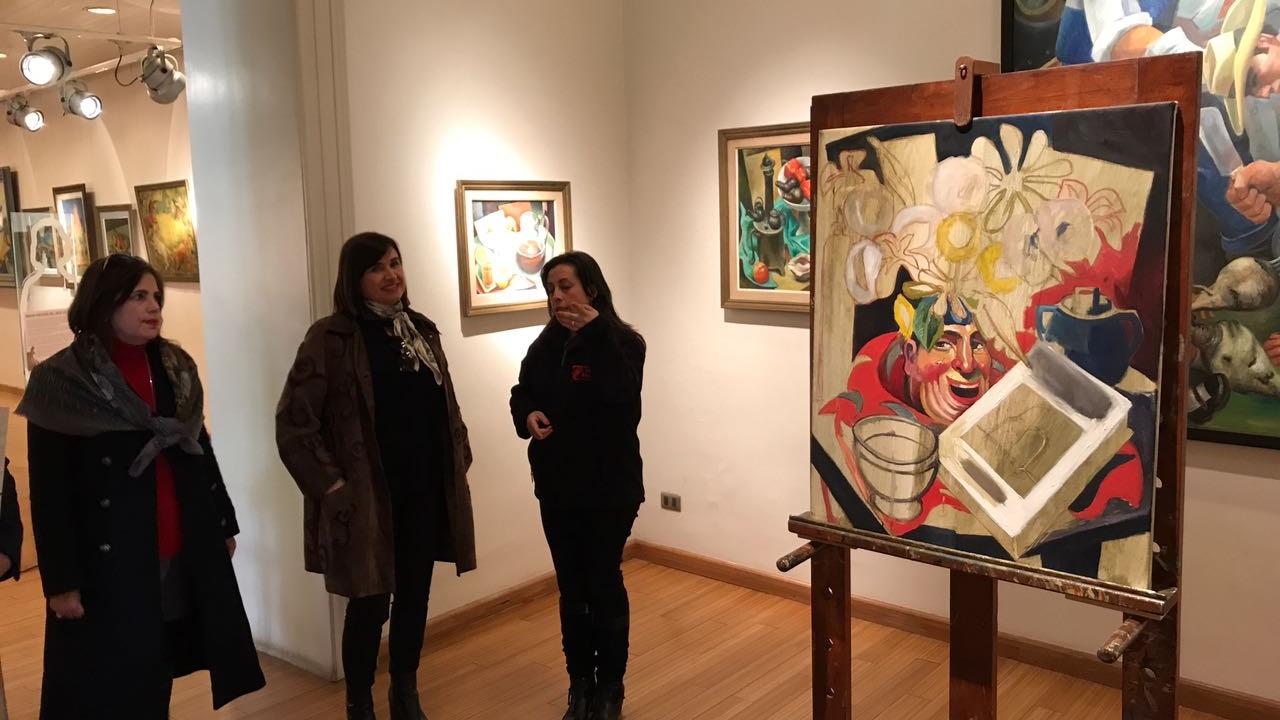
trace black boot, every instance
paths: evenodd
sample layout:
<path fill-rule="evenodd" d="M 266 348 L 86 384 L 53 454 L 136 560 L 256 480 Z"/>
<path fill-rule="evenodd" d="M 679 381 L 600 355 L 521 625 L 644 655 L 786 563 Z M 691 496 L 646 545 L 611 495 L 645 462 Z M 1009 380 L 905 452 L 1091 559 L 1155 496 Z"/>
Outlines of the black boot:
<path fill-rule="evenodd" d="M 587 720 L 590 705 L 594 690 L 594 679 L 590 677 L 582 677 L 578 678 L 571 678 L 569 687 L 567 709 L 562 720 Z"/>
<path fill-rule="evenodd" d="M 624 696 L 624 690 L 622 682 L 601 682 L 597 687 L 592 700 L 588 720 L 621 720 Z"/>
<path fill-rule="evenodd" d="M 389 693 L 390 720 L 429 720 L 421 708 L 417 684 L 416 672 L 392 674 Z"/>
<path fill-rule="evenodd" d="M 363 699 L 353 702 L 349 698 L 346 707 L 346 714 L 347 720 L 376 720 L 374 712 L 372 698 L 363 701 Z"/>

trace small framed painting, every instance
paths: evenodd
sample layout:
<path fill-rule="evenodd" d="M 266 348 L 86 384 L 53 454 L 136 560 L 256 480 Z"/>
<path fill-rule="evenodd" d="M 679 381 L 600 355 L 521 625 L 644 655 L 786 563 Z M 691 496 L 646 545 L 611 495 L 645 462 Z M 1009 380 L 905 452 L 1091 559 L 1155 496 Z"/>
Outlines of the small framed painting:
<path fill-rule="evenodd" d="M 137 186 L 135 192 L 142 236 L 145 244 L 148 261 L 161 275 L 166 282 L 199 282 L 199 267 L 197 241 L 190 206 L 187 181 L 179 180 L 156 184 Z"/>
<path fill-rule="evenodd" d="M 136 212 L 131 204 L 96 206 L 97 225 L 97 233 L 100 243 L 99 255 L 104 257 L 111 254 L 136 255 L 136 246 L 135 241 L 138 225 Z"/>
<path fill-rule="evenodd" d="M 81 184 L 53 188 L 54 213 L 68 237 L 74 260 L 74 277 L 81 277 L 95 257 L 96 233 L 92 216 L 92 197 L 82 182 Z"/>
<path fill-rule="evenodd" d="M 9 167 L 0 167 L 0 287 L 14 287 L 21 278 L 23 265 L 22 260 L 23 254 L 18 243 L 19 237 L 16 231 L 18 217 L 17 176 Z"/>
<path fill-rule="evenodd" d="M 734 309 L 773 310 L 806 312 L 810 310 L 811 260 L 810 234 L 811 186 L 810 131 L 807 123 L 719 130 L 719 143 L 722 307 Z"/>
<path fill-rule="evenodd" d="M 24 276 L 36 270 L 38 266 L 42 267 L 44 275 L 57 275 L 59 260 L 67 257 L 69 251 L 61 246 L 51 224 L 42 222 L 53 217 L 52 207 L 26 209 L 22 211 L 20 220 L 17 225 L 26 262 Z"/>
<path fill-rule="evenodd" d="M 545 307 L 546 297 L 540 273 L 549 259 L 572 250 L 570 186 L 568 182 L 534 181 L 481 181 L 459 180 L 456 189 L 459 277 L 462 310 L 465 317 Z"/>

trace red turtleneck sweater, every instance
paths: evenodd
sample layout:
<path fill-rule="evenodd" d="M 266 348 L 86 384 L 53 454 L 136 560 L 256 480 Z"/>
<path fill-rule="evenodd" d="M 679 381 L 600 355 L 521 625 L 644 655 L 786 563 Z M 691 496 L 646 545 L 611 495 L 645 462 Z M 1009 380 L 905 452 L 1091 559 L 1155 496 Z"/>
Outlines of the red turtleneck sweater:
<path fill-rule="evenodd" d="M 155 460 L 157 515 L 156 521 L 159 556 L 163 559 L 172 558 L 180 552 L 182 543 L 179 508 L 175 489 L 173 472 L 165 456 L 161 453 Z M 137 346 L 116 342 L 113 347 L 112 358 L 119 368 L 128 384 L 148 405 L 154 414 L 157 408 L 153 379 L 145 346 Z"/>

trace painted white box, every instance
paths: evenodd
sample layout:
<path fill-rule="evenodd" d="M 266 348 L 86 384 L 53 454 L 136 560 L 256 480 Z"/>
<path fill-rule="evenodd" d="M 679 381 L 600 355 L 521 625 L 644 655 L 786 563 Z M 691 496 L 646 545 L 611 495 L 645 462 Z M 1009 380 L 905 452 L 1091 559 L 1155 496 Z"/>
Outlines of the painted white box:
<path fill-rule="evenodd" d="M 961 501 L 1013 558 L 1021 558 L 1044 538 L 1096 474 L 1132 435 L 1126 421 L 1132 402 L 1048 346 L 1038 343 L 1029 353 L 1027 363 L 1016 364 L 952 425 L 940 434 L 940 482 Z"/>

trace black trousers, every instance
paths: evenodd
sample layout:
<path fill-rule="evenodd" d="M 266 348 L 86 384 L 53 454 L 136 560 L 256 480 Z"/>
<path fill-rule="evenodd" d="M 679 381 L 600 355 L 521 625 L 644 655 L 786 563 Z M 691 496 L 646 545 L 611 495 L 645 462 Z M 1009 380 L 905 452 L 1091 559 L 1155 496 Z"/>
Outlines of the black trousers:
<path fill-rule="evenodd" d="M 637 516 L 638 508 L 580 510 L 541 503 L 541 513 L 544 530 L 552 556 L 559 590 L 563 648 L 570 677 L 593 677 L 599 682 L 621 682 L 626 670 L 629 644 L 629 601 L 621 570 L 623 548 Z"/>
<path fill-rule="evenodd" d="M 370 696 L 375 673 L 383 626 L 390 616 L 391 625 L 389 641 L 390 671 L 393 675 L 417 672 L 422 650 L 434 563 L 437 516 L 421 498 L 406 498 L 393 504 L 395 571 L 394 603 L 391 593 L 351 599 L 347 607 L 342 638 L 342 654 L 349 702 L 362 700 Z"/>

